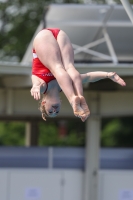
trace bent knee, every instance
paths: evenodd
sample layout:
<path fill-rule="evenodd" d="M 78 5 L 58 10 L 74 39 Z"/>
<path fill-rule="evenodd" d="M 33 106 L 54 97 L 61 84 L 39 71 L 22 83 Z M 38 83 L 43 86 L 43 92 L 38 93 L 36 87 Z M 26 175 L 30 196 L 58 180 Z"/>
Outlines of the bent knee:
<path fill-rule="evenodd" d="M 70 74 L 76 79 L 77 79 L 81 78 L 80 74 L 71 63 L 70 65 L 69 65 L 66 67 L 65 68 L 68 74 Z"/>

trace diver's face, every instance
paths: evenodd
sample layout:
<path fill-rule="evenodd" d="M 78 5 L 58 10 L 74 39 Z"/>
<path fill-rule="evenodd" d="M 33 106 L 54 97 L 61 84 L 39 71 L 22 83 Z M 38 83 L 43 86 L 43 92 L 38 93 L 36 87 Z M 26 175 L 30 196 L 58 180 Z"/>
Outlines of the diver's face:
<path fill-rule="evenodd" d="M 54 102 L 46 101 L 41 102 L 44 104 L 46 112 L 47 113 L 49 117 L 56 117 L 58 114 L 60 110 L 61 104 L 61 102 L 59 101 Z"/>

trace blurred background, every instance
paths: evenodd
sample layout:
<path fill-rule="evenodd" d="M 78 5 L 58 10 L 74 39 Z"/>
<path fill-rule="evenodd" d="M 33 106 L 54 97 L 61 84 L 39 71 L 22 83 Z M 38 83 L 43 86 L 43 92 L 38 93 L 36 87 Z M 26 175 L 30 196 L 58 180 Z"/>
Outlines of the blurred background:
<path fill-rule="evenodd" d="M 0 0 L 0 200 L 7 200 L 113 200 L 133 200 L 133 89 L 133 25 L 120 0 L 83 0 L 70 0 L 66 1 L 58 0 L 53 1 L 31 0 Z M 41 115 L 38 109 L 38 102 L 33 99 L 30 95 L 31 81 L 32 49 L 32 41 L 37 32 L 46 27 L 58 27 L 65 31 L 68 35 L 73 45 L 75 57 L 75 66 L 80 73 L 85 73 L 91 71 L 115 71 L 126 81 L 127 87 L 121 87 L 107 79 L 84 85 L 84 93 L 91 112 L 90 118 L 84 123 L 79 119 L 75 118 L 65 96 L 61 93 L 62 105 L 61 112 L 57 118 L 52 119 L 48 118 L 46 122 L 42 120 Z M 129 6 L 133 4 L 133 0 L 129 0 Z"/>

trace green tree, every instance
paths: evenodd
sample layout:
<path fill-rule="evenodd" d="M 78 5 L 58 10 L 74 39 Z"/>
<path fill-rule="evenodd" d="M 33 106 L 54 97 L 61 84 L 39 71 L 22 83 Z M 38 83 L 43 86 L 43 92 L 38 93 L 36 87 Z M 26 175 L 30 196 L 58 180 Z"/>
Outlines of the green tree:
<path fill-rule="evenodd" d="M 58 123 L 52 122 L 54 123 L 50 123 L 44 124 L 43 122 L 39 123 L 39 140 L 38 145 L 41 146 L 84 146 L 85 144 L 85 137 L 84 124 L 82 122 L 75 126 L 75 122 L 70 122 L 70 120 L 68 120 L 67 125 L 67 135 L 64 137 L 60 137 L 59 132 L 59 130 Z"/>
<path fill-rule="evenodd" d="M 85 142 L 85 138 L 84 125 L 82 122 L 78 123 L 78 124 L 75 128 L 75 123 L 76 122 L 68 120 L 67 127 L 67 134 L 65 137 L 61 137 L 59 134 L 59 130 L 58 123 L 56 122 L 47 123 L 41 122 L 38 124 L 39 128 L 39 132 L 38 133 L 39 135 L 38 146 L 84 146 Z M 12 121 L 10 122 L 0 122 L 0 146 L 25 146 L 25 122 Z"/>
<path fill-rule="evenodd" d="M 0 59 L 15 61 L 19 61 L 21 60 L 28 45 L 38 25 L 43 18 L 43 17 L 45 10 L 44 3 L 46 2 L 41 0 L 36 1 L 36 0 L 15 0 L 11 1 L 7 1 L 2 3 L 1 1 L 0 6 L 0 16 L 1 20 L 0 39 Z"/>
<path fill-rule="evenodd" d="M 0 0 L 0 24 L 1 22 L 0 31 L 0 60 L 9 61 L 15 61 L 19 62 L 22 58 L 27 47 L 34 33 L 40 22 L 44 17 L 48 8 L 48 5 L 52 2 L 56 2 L 53 0 L 46 0 L 48 1 L 42 0 L 15 0 L 9 1 L 11 0 L 4 1 Z M 78 3 L 81 1 L 79 0 L 65 0 L 65 3 L 72 3 L 70 2 Z"/>
<path fill-rule="evenodd" d="M 104 147 L 133 147 L 133 117 L 124 117 L 122 118 L 108 119 L 104 119 L 103 121 L 101 137 L 101 146 Z"/>
<path fill-rule="evenodd" d="M 25 123 L 21 122 L 0 122 L 0 146 L 24 146 L 25 134 Z"/>
<path fill-rule="evenodd" d="M 67 135 L 63 137 L 62 138 L 59 134 L 59 130 L 58 123 L 56 122 L 48 123 L 40 122 L 39 125 L 39 137 L 38 146 L 85 146 L 85 123 L 83 123 L 79 121 L 68 120 L 67 123 Z M 133 117 L 124 117 L 122 118 L 103 119 L 102 121 L 101 142 L 101 147 L 133 147 Z M 22 122 L 14 121 L 12 122 L 0 122 L 0 146 L 24 146 L 25 144 L 25 122 Z"/>

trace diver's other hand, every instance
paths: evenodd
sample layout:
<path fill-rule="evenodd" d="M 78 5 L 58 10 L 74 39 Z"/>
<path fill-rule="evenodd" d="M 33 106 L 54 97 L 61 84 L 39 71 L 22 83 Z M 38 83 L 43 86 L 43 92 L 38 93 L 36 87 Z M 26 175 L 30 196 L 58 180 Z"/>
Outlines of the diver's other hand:
<path fill-rule="evenodd" d="M 30 91 L 31 92 L 31 96 L 33 96 L 35 100 L 39 100 L 40 98 L 40 86 L 33 86 Z"/>
<path fill-rule="evenodd" d="M 107 75 L 108 78 L 117 83 L 121 85 L 122 86 L 126 86 L 126 84 L 124 80 L 115 72 L 108 72 Z"/>

